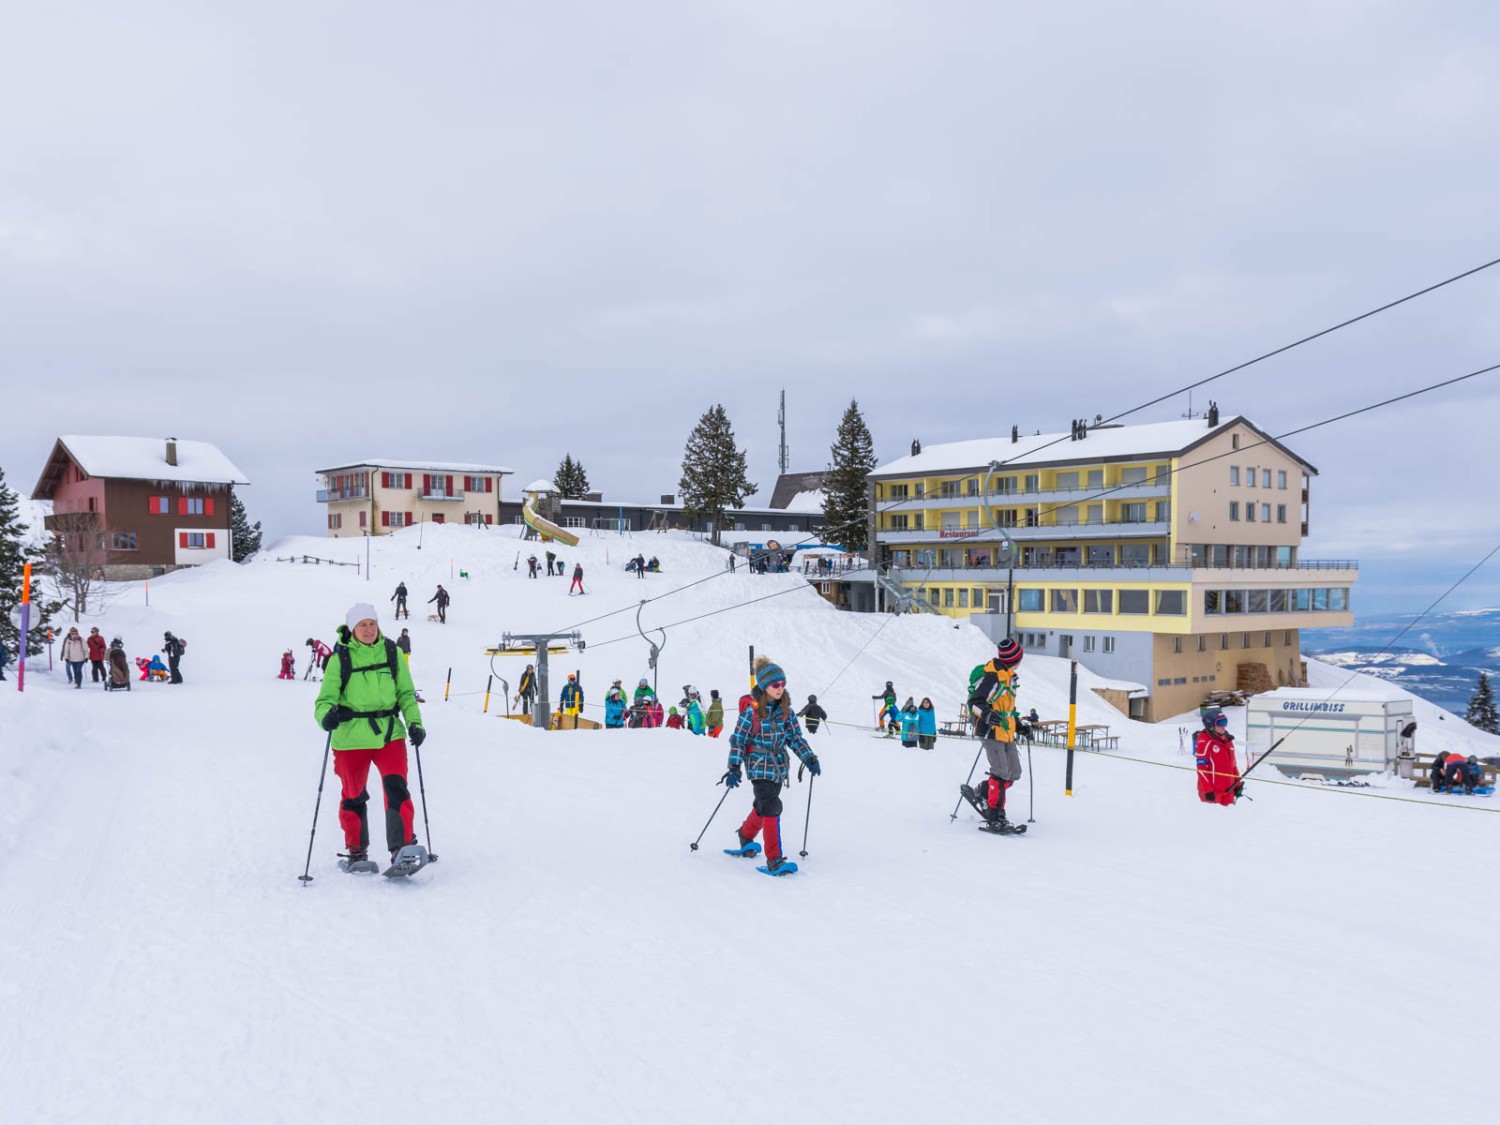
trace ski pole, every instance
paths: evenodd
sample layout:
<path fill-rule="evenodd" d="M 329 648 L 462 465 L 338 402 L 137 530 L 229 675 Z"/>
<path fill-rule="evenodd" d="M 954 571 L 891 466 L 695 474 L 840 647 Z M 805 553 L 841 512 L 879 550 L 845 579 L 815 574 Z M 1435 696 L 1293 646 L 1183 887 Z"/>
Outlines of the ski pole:
<path fill-rule="evenodd" d="M 310 835 L 309 846 L 304 875 L 298 878 L 306 886 L 313 878 L 310 874 L 310 864 L 317 821 L 326 774 L 326 769 L 331 746 L 332 733 L 330 730 L 325 745 L 325 752 L 320 773 L 320 778 L 315 805 L 315 812 Z"/>
<path fill-rule="evenodd" d="M 690 844 L 690 850 L 697 851 L 699 847 L 699 843 L 727 797 L 730 791 L 729 787 L 726 787 L 725 791 L 696 840 Z"/>
<path fill-rule="evenodd" d="M 800 857 L 805 858 L 808 854 L 806 847 L 810 814 L 813 787 L 817 774 L 809 778 L 808 800 L 804 823 L 804 838 L 802 848 L 799 853 Z"/>
<path fill-rule="evenodd" d="M 1027 768 L 1029 783 L 1029 799 L 1028 824 L 1035 823 L 1034 816 L 1034 773 L 1032 768 L 1031 741 L 1028 737 L 1027 744 Z"/>
<path fill-rule="evenodd" d="M 419 747 L 413 745 L 413 749 L 417 766 L 424 824 L 424 831 L 428 838 L 428 862 L 436 862 L 438 858 L 437 854 L 431 850 L 432 843 L 425 797 L 425 788 Z"/>
<path fill-rule="evenodd" d="M 981 739 L 981 744 L 969 771 L 964 784 L 967 785 L 971 782 L 973 773 L 977 765 L 980 755 L 983 751 L 983 743 Z M 950 815 L 950 822 L 956 820 L 958 811 L 962 804 L 964 799 L 961 794 L 960 800 L 955 806 L 954 812 Z"/>

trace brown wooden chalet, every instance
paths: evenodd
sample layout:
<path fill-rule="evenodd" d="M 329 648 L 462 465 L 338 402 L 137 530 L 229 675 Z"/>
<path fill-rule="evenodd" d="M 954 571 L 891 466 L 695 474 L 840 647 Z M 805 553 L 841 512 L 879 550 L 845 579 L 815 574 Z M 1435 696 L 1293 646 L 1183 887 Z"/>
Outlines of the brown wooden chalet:
<path fill-rule="evenodd" d="M 48 530 L 69 538 L 70 550 L 94 559 L 107 578 L 136 579 L 231 556 L 230 503 L 233 487 L 250 481 L 217 447 L 207 442 L 131 437 L 65 435 L 58 438 L 32 494 L 32 499 L 52 501 L 54 513 L 45 520 Z"/>

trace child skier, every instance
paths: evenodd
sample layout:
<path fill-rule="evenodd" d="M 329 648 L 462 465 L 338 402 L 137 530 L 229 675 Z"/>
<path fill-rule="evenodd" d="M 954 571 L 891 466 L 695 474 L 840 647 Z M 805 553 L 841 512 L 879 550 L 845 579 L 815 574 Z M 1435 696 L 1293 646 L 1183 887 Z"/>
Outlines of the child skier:
<path fill-rule="evenodd" d="M 827 719 L 827 713 L 818 703 L 816 694 L 810 694 L 806 704 L 798 713 L 799 717 L 805 718 L 808 732 L 813 733 L 817 732 L 821 723 Z"/>
<path fill-rule="evenodd" d="M 671 729 L 682 729 L 684 725 L 683 718 L 679 713 L 677 707 L 673 706 L 668 709 L 668 714 L 665 724 L 666 728 Z"/>
<path fill-rule="evenodd" d="M 891 680 L 887 681 L 884 690 L 870 698 L 882 701 L 882 708 L 878 717 L 878 728 L 885 731 L 887 737 L 894 737 L 895 733 L 894 724 L 899 720 L 899 713 L 896 707 L 896 693 Z"/>
<path fill-rule="evenodd" d="M 1198 796 L 1201 801 L 1225 806 L 1233 804 L 1244 789 L 1238 771 L 1232 735 L 1228 733 L 1228 717 L 1221 711 L 1216 710 L 1204 715 L 1204 729 L 1196 734 L 1194 746 Z"/>
<path fill-rule="evenodd" d="M 576 561 L 569 590 L 570 595 L 575 593 L 580 594 L 585 593 L 583 586 L 583 578 L 584 572 L 581 563 Z"/>
<path fill-rule="evenodd" d="M 961 793 L 984 818 L 989 830 L 1002 834 L 1025 832 L 1026 825 L 1012 826 L 1005 816 L 1005 794 L 1022 774 L 1015 738 L 1019 716 L 1015 706 L 1019 682 L 1016 670 L 1023 656 L 1022 646 L 1009 636 L 997 646 L 997 656 L 986 664 L 967 703 L 987 759 L 987 776 L 978 789 L 961 785 Z"/>
<path fill-rule="evenodd" d="M 741 712 L 730 738 L 730 753 L 723 781 L 728 788 L 738 787 L 742 762 L 754 790 L 752 809 L 738 830 L 738 848 L 725 850 L 730 855 L 755 856 L 761 851 L 755 837 L 762 836 L 767 864 L 758 870 L 777 876 L 794 873 L 798 866 L 782 854 L 778 820 L 783 808 L 779 792 L 789 779 L 789 751 L 796 754 L 814 778 L 821 773 L 819 760 L 806 741 L 786 697 L 786 675 L 780 667 L 762 655 L 754 663 L 753 705 Z"/>
<path fill-rule="evenodd" d="M 626 703 L 621 681 L 617 679 L 611 686 L 606 695 L 605 702 L 605 728 L 623 728 L 625 724 Z"/>
<path fill-rule="evenodd" d="M 913 697 L 908 697 L 903 706 L 899 716 L 901 741 L 904 747 L 915 748 L 918 744 L 918 720 L 917 707 Z"/>
<path fill-rule="evenodd" d="M 277 679 L 290 680 L 295 678 L 294 671 L 295 664 L 293 654 L 291 649 L 285 650 L 281 659 L 281 665 Z"/>

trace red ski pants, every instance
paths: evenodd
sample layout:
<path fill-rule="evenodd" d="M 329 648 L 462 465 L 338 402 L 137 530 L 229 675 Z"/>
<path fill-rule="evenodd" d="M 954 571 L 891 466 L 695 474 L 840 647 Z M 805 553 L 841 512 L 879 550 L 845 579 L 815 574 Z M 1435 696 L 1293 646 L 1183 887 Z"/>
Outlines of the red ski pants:
<path fill-rule="evenodd" d="M 370 750 L 339 750 L 334 752 L 335 772 L 342 786 L 339 820 L 344 832 L 346 846 L 352 850 L 368 848 L 369 842 L 366 807 L 368 802 L 367 781 L 371 764 L 380 772 L 385 799 L 387 839 L 388 848 L 393 851 L 414 840 L 414 810 L 406 780 L 407 763 L 405 739 L 396 739 L 382 748 Z"/>
<path fill-rule="evenodd" d="M 769 862 L 782 855 L 781 840 L 779 830 L 779 816 L 782 810 L 782 803 L 779 795 L 781 787 L 778 782 L 757 779 L 752 781 L 755 798 L 750 812 L 738 831 L 747 840 L 753 840 L 759 835 L 763 835 L 765 857 Z"/>

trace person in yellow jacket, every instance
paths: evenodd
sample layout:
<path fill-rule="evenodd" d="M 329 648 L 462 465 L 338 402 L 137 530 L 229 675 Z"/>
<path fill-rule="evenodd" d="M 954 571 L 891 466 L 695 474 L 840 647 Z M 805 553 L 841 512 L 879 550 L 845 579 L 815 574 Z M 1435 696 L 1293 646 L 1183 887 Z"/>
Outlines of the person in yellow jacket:
<path fill-rule="evenodd" d="M 960 791 L 995 831 L 1005 832 L 1013 829 L 1005 817 L 1005 793 L 1023 775 L 1016 740 L 1020 716 L 1015 702 L 1019 684 L 1017 669 L 1023 655 L 1021 644 L 1008 637 L 998 644 L 996 656 L 984 666 L 982 675 L 971 693 L 968 704 L 987 759 L 987 775 L 979 787 L 962 786 Z M 1022 824 L 1016 831 L 1025 831 Z"/>
<path fill-rule="evenodd" d="M 339 815 L 347 849 L 347 869 L 372 870 L 368 857 L 367 782 L 371 765 L 380 771 L 385 802 L 387 844 L 395 865 L 398 853 L 414 848 L 426 858 L 414 834 L 414 810 L 407 782 L 407 737 L 418 748 L 426 738 L 409 668 L 395 643 L 382 635 L 374 605 L 358 602 L 346 613 L 346 624 L 338 630 L 339 641 L 329 658 L 315 704 L 315 717 L 322 728 L 330 733 L 336 773 L 343 787 Z"/>

